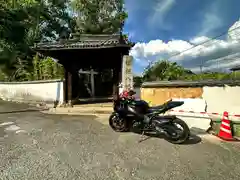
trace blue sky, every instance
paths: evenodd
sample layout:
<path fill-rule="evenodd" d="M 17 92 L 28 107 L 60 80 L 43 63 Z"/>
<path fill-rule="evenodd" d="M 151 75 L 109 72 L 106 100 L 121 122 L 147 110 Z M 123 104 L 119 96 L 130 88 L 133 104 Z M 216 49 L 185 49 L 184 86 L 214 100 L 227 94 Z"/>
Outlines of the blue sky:
<path fill-rule="evenodd" d="M 240 16 L 240 0 L 125 0 L 125 6 L 129 16 L 126 22 L 124 30 L 125 32 L 129 33 L 130 39 L 138 44 L 131 51 L 134 58 L 134 72 L 138 74 L 142 72 L 143 69 L 146 65 L 148 60 L 153 61 L 160 59 L 166 58 L 173 54 L 181 51 L 194 45 L 202 42 L 223 32 L 228 30 L 233 24 L 239 20 Z M 180 56 L 169 59 L 172 61 L 176 61 L 187 68 L 197 71 L 199 64 L 203 65 L 207 71 L 215 66 L 212 66 L 218 62 L 218 68 L 223 68 L 234 65 L 237 63 L 236 59 L 239 55 L 235 55 L 234 62 L 232 57 L 226 61 L 226 59 L 218 59 L 229 54 L 235 54 L 238 45 L 234 40 L 234 42 L 227 40 L 227 36 L 223 36 L 220 40 L 215 42 L 210 45 L 202 46 L 199 48 L 194 49 Z"/>

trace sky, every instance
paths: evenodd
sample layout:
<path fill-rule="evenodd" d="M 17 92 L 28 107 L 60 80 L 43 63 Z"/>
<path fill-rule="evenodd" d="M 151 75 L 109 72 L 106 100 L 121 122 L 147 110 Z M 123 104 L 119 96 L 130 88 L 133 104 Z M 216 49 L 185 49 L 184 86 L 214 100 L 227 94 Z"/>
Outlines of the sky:
<path fill-rule="evenodd" d="M 240 0 L 125 0 L 125 7 L 128 13 L 128 18 L 125 24 L 124 32 L 128 34 L 130 40 L 136 43 L 129 53 L 134 57 L 133 73 L 140 75 L 148 64 L 155 61 L 165 59 L 176 62 L 181 65 L 195 72 L 199 72 L 201 66 L 203 71 L 224 71 L 236 65 L 240 65 L 240 9 Z M 210 39 L 222 34 L 224 35 L 213 41 Z M 189 48 L 193 49 L 180 53 Z M 194 47 L 202 43 L 204 44 Z M 207 41 L 209 43 L 203 43 Z"/>

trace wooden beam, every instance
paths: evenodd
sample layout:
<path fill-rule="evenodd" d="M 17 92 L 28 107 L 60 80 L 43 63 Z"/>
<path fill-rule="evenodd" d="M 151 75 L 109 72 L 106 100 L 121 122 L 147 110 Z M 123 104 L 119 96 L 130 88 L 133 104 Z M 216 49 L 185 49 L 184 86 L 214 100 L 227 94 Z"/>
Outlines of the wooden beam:
<path fill-rule="evenodd" d="M 79 70 L 79 74 L 94 74 L 95 75 L 99 73 L 95 71 L 94 71 L 91 69 L 92 70 L 88 71 Z"/>

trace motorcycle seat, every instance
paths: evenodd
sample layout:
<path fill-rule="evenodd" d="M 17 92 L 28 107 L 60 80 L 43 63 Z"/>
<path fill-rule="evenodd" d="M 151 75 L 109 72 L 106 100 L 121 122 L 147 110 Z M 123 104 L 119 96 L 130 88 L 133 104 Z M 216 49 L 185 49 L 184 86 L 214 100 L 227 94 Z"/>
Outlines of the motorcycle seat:
<path fill-rule="evenodd" d="M 153 106 L 148 109 L 151 111 L 153 111 L 158 110 L 164 108 L 164 105 L 156 105 L 158 106 Z"/>
<path fill-rule="evenodd" d="M 182 101 L 170 101 L 168 102 L 167 102 L 161 105 L 150 107 L 149 110 L 151 112 L 159 110 L 162 111 L 166 111 L 173 108 L 180 106 L 185 103 Z"/>

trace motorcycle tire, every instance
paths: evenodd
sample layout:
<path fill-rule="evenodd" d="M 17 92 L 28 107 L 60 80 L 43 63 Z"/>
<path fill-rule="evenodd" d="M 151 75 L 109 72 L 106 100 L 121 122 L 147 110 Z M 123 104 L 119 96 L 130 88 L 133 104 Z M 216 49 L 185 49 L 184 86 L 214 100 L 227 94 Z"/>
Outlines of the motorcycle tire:
<path fill-rule="evenodd" d="M 190 130 L 188 126 L 183 120 L 176 118 L 172 120 L 170 124 L 169 124 L 162 128 L 165 130 L 166 134 L 165 135 L 165 140 L 173 144 L 182 144 L 188 141 L 190 136 Z M 171 130 L 174 131 L 173 128 L 174 124 L 176 124 L 180 126 L 181 126 L 182 130 L 182 132 L 180 136 L 176 137 L 172 136 Z"/>
<path fill-rule="evenodd" d="M 117 114 L 119 113 L 115 113 L 115 112 L 111 114 L 109 118 L 109 125 L 114 131 L 119 132 L 128 132 L 130 129 L 129 124 L 127 120 L 128 119 L 122 118 Z"/>

